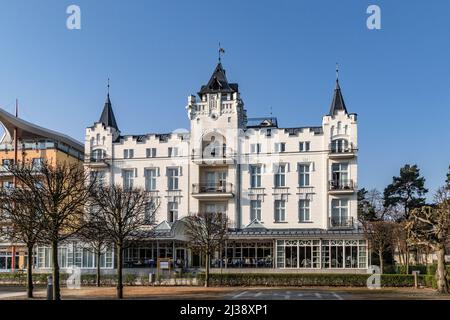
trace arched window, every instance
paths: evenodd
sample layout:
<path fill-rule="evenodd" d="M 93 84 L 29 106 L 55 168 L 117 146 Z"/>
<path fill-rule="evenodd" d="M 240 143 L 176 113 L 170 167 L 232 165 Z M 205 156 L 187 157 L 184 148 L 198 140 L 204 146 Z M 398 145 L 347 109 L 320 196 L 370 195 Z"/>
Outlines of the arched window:
<path fill-rule="evenodd" d="M 345 139 L 335 139 L 337 140 L 333 140 L 331 144 L 331 152 L 334 153 L 340 153 L 349 152 L 349 144 L 347 140 Z"/>
<path fill-rule="evenodd" d="M 97 149 L 92 152 L 92 159 L 93 161 L 97 161 L 104 160 L 106 155 L 106 153 L 104 150 L 100 149 Z"/>

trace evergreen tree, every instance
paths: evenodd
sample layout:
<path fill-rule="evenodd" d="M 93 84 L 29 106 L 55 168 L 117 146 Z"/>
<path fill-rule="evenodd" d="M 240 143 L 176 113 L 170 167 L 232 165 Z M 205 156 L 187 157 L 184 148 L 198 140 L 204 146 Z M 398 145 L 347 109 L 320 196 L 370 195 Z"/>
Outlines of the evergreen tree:
<path fill-rule="evenodd" d="M 425 205 L 425 195 L 428 191 L 425 187 L 425 178 L 420 176 L 420 171 L 417 165 L 406 165 L 400 169 L 400 175 L 396 177 L 393 177 L 393 182 L 384 189 L 384 208 L 391 208 L 399 206 L 402 208 L 402 213 L 398 220 L 402 221 L 408 219 L 411 210 Z"/>

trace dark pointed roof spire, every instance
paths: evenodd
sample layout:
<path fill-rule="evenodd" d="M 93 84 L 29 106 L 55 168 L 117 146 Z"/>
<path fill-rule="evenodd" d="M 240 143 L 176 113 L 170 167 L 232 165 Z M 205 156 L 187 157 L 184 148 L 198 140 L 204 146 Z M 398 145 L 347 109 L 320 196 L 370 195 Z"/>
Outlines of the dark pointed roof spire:
<path fill-rule="evenodd" d="M 336 85 L 334 93 L 333 99 L 330 110 L 329 115 L 334 115 L 340 110 L 344 111 L 346 114 L 348 113 L 345 104 L 339 83 L 339 67 L 337 63 L 336 64 Z"/>
<path fill-rule="evenodd" d="M 221 62 L 219 61 L 207 85 L 201 87 L 199 94 L 200 95 L 207 93 L 216 93 L 220 92 L 225 93 L 231 93 L 238 92 L 238 84 L 234 83 L 228 83 L 225 71 L 222 66 Z"/>
<path fill-rule="evenodd" d="M 119 131 L 117 124 L 112 107 L 112 104 L 110 98 L 110 82 L 108 77 L 107 94 L 107 98 L 100 118 L 99 122 L 102 123 L 107 127 L 111 127 Z"/>

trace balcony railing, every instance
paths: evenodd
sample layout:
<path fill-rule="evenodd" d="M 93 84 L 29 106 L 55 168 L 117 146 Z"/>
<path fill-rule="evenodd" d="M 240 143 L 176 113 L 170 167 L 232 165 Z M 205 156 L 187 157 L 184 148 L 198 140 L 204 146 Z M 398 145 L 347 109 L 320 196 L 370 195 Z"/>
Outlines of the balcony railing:
<path fill-rule="evenodd" d="M 108 162 L 112 159 L 104 157 L 100 158 L 90 157 L 88 159 L 88 163 L 92 165 L 107 165 L 109 164 Z"/>
<path fill-rule="evenodd" d="M 193 184 L 192 194 L 202 194 L 211 193 L 215 194 L 232 193 L 233 191 L 233 185 L 230 183 L 200 183 L 196 184 Z"/>
<path fill-rule="evenodd" d="M 355 185 L 353 181 L 353 180 L 348 179 L 342 180 L 343 179 L 339 180 L 333 180 L 329 181 L 329 191 L 351 191 L 355 190 Z"/>
<path fill-rule="evenodd" d="M 329 224 L 330 228 L 335 229 L 342 229 L 353 228 L 354 224 L 354 222 L 353 217 L 330 217 L 329 220 L 330 223 Z"/>

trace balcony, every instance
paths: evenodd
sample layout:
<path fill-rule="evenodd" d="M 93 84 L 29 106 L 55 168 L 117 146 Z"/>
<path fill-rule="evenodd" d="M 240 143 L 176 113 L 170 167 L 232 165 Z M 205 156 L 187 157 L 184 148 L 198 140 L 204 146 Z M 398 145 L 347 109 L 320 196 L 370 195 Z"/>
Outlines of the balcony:
<path fill-rule="evenodd" d="M 329 228 L 332 229 L 353 229 L 354 227 L 354 222 L 353 217 L 330 217 L 329 220 Z"/>
<path fill-rule="evenodd" d="M 357 153 L 357 150 L 352 143 L 350 143 L 346 145 L 336 145 L 330 144 L 329 149 L 329 158 L 332 159 L 347 159 L 355 157 Z"/>
<path fill-rule="evenodd" d="M 329 181 L 329 189 L 328 189 L 330 194 L 350 194 L 354 193 L 356 189 L 356 184 L 352 181 L 354 180 L 347 179 L 345 180 L 333 180 Z"/>
<path fill-rule="evenodd" d="M 200 183 L 192 185 L 192 194 L 194 198 L 201 199 L 211 199 L 226 198 L 230 198 L 234 197 L 233 190 L 233 185 L 230 183 L 224 183 L 219 182 L 215 183 Z"/>
<path fill-rule="evenodd" d="M 110 163 L 109 164 L 110 159 L 108 158 L 97 158 L 89 157 L 91 158 L 86 158 L 85 164 L 86 163 L 89 167 L 96 168 L 104 168 L 109 167 Z"/>

